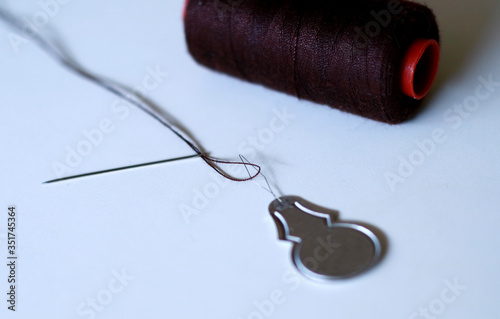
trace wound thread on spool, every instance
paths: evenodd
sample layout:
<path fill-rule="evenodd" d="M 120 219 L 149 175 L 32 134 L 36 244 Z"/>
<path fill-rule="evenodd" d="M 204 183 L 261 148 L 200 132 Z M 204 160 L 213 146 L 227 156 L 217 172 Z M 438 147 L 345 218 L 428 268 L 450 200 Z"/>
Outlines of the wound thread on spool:
<path fill-rule="evenodd" d="M 308 100 L 383 122 L 394 124 L 404 122 L 416 113 L 423 97 L 427 95 L 437 71 L 439 56 L 439 32 L 435 18 L 431 10 L 425 6 L 409 1 L 385 0 L 354 0 L 348 1 L 316 0 L 187 0 L 184 15 L 186 39 L 190 53 L 199 63 L 217 71 L 227 74 Z"/>

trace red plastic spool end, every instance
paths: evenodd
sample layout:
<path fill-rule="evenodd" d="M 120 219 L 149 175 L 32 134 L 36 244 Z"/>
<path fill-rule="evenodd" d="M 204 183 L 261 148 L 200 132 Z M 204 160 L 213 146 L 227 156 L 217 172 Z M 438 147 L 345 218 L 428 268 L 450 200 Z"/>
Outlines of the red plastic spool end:
<path fill-rule="evenodd" d="M 403 60 L 401 83 L 401 88 L 404 94 L 418 100 L 423 99 L 429 92 L 437 73 L 439 63 L 440 49 L 438 42 L 432 39 L 418 39 L 410 46 Z"/>
<path fill-rule="evenodd" d="M 188 5 L 189 0 L 185 0 L 183 11 L 183 20 L 185 20 L 187 7 Z"/>

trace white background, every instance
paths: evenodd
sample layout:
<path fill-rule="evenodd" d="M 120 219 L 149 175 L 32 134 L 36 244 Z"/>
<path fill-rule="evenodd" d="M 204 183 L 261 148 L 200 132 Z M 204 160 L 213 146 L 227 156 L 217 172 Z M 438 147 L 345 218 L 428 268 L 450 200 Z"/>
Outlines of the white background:
<path fill-rule="evenodd" d="M 53 163 L 65 164 L 68 148 L 75 149 L 85 138 L 83 132 L 96 129 L 105 117 L 111 121 L 115 130 L 64 176 L 192 154 L 189 148 L 140 111 L 131 108 L 127 117 L 112 110 L 116 98 L 64 69 L 31 43 L 23 44 L 15 51 L 9 40 L 9 28 L 0 25 L 0 170 L 0 265 L 5 265 L 7 207 L 15 204 L 18 214 L 18 300 L 16 313 L 7 312 L 7 266 L 0 266 L 0 318 L 92 318 L 151 318 L 422 318 L 418 310 L 431 307 L 439 318 L 499 318 L 499 301 L 500 153 L 500 86 L 473 111 L 452 122 L 444 120 L 457 104 L 472 100 L 481 77 L 500 81 L 500 34 L 500 8 L 496 0 L 466 1 L 427 1 L 436 14 L 442 31 L 442 62 L 437 82 L 418 117 L 402 125 L 390 126 L 337 111 L 208 71 L 195 63 L 186 50 L 181 16 L 182 0 L 70 1 L 64 5 L 40 32 L 55 35 L 85 67 L 130 86 L 139 86 L 149 70 L 158 66 L 169 74 L 156 89 L 147 93 L 151 100 L 180 121 L 213 156 L 236 160 L 239 153 L 262 165 L 267 176 L 285 194 L 299 195 L 311 202 L 340 211 L 340 219 L 365 221 L 383 230 L 390 244 L 385 259 L 374 269 L 356 278 L 321 285 L 302 278 L 295 272 L 290 257 L 291 244 L 277 239 L 276 228 L 266 208 L 273 198 L 253 183 L 226 183 L 199 159 L 191 160 L 42 186 L 42 182 L 57 177 Z M 435 129 L 441 129 L 447 137 L 393 187 L 385 180 L 389 173 L 397 174 L 402 158 L 409 161 L 419 150 L 418 142 L 431 138 Z M 36 1 L 7 1 L 7 8 L 30 19 L 42 9 Z M 270 122 L 285 109 L 294 116 L 282 130 L 269 137 Z M 188 219 L 181 213 L 196 199 L 196 192 L 216 192 Z M 94 297 L 106 302 L 95 311 L 86 303 Z M 130 277 L 121 284 L 113 279 L 123 271 Z M 272 294 L 281 295 L 280 304 L 269 306 Z M 455 282 L 461 286 L 456 295 L 447 288 Z M 257 149 L 249 147 L 252 137 L 262 146 Z M 121 291 L 109 293 L 109 282 Z M 255 305 L 266 304 L 267 312 Z"/>

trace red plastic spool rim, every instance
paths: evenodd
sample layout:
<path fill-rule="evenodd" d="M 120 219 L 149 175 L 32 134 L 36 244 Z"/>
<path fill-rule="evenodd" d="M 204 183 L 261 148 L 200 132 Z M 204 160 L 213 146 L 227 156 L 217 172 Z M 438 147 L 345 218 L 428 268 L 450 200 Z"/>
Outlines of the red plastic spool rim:
<path fill-rule="evenodd" d="M 187 7 L 188 5 L 189 0 L 185 0 L 183 11 L 183 20 L 185 20 Z"/>
<path fill-rule="evenodd" d="M 428 94 L 436 76 L 438 70 L 440 50 L 438 42 L 433 39 L 418 39 L 409 47 L 403 60 L 401 82 L 401 89 L 404 94 L 418 100 L 422 99 Z"/>

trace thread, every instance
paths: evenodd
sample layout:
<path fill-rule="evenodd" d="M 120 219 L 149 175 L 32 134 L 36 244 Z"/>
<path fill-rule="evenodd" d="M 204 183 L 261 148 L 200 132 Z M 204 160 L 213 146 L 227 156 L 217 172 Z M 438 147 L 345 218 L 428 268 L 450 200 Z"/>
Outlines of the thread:
<path fill-rule="evenodd" d="M 38 33 L 31 34 L 31 40 L 37 44 L 43 51 L 69 70 L 129 103 L 145 113 L 170 131 L 194 151 L 196 155 L 136 165 L 73 176 L 61 178 L 45 182 L 50 183 L 115 171 L 120 170 L 134 168 L 154 164 L 168 162 L 195 157 L 200 157 L 206 164 L 223 177 L 229 180 L 239 182 L 249 181 L 255 179 L 261 172 L 261 167 L 254 163 L 223 160 L 212 157 L 203 151 L 201 147 L 187 137 L 189 135 L 152 110 L 151 106 L 146 99 L 127 87 L 92 73 L 84 68 L 70 57 L 63 49 L 42 36 Z M 255 169 L 256 173 L 250 174 L 248 178 L 238 178 L 229 174 L 219 167 L 219 164 L 226 165 L 241 165 L 245 167 L 249 166 Z M 22 20 L 0 7 L 0 21 L 2 21 L 14 30 L 20 32 L 24 31 L 24 25 Z"/>
<path fill-rule="evenodd" d="M 423 5 L 408 1 L 386 0 L 349 0 L 342 1 L 316 0 L 187 0 L 184 14 L 186 39 L 189 51 L 196 61 L 212 69 L 295 96 L 379 121 L 394 124 L 406 121 L 416 113 L 423 98 L 427 95 L 436 74 L 439 57 L 439 30 L 432 10 Z"/>

